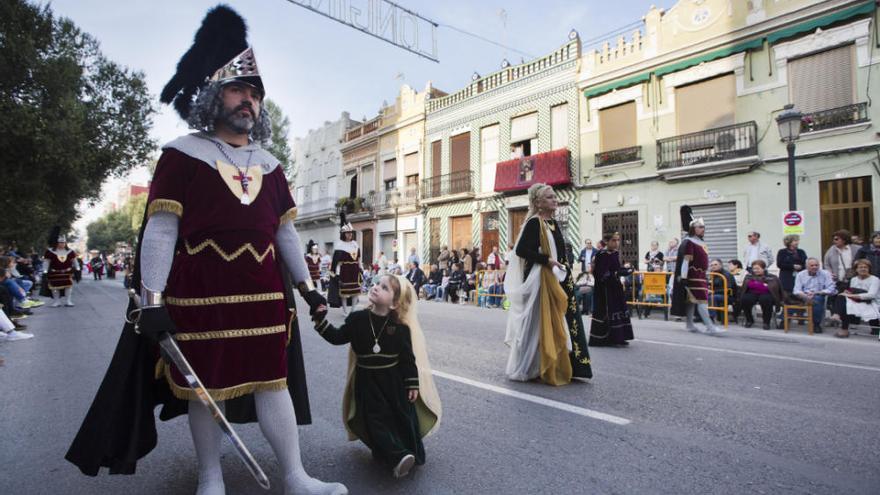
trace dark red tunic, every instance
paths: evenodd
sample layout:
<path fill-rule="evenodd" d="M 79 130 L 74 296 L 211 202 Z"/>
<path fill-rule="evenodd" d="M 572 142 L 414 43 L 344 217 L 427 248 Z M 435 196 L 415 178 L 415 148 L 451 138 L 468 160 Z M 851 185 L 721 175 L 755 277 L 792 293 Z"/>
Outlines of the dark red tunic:
<path fill-rule="evenodd" d="M 263 176 L 260 166 L 249 167 L 251 205 L 241 205 L 240 193 L 210 165 L 174 149 L 166 149 L 160 157 L 150 190 L 147 215 L 160 211 L 169 211 L 180 215 L 178 246 L 165 291 L 166 305 L 178 331 L 175 337 L 184 354 L 215 400 L 224 400 L 261 390 L 277 390 L 286 388 L 287 365 L 285 347 L 287 342 L 289 318 L 285 305 L 275 243 L 276 232 L 281 221 L 292 218 L 295 208 L 282 169 L 278 167 Z M 196 399 L 178 370 L 161 361 L 156 373 L 164 373 L 175 396 L 182 399 Z"/>
<path fill-rule="evenodd" d="M 684 254 L 688 262 L 687 282 L 686 286 L 688 297 L 688 301 L 692 303 L 702 304 L 708 302 L 708 283 L 707 274 L 709 262 L 709 257 L 707 247 L 703 244 L 699 244 L 695 241 L 690 240 L 686 245 Z"/>
<path fill-rule="evenodd" d="M 316 283 L 320 280 L 321 264 L 321 259 L 320 255 L 316 255 L 306 254 L 305 257 L 306 262 L 309 272 L 311 280 Z"/>
<path fill-rule="evenodd" d="M 49 266 L 47 276 L 49 288 L 54 290 L 70 288 L 73 285 L 75 252 L 69 249 L 66 255 L 59 255 L 51 250 L 47 250 L 44 254 L 44 258 L 49 261 Z"/>

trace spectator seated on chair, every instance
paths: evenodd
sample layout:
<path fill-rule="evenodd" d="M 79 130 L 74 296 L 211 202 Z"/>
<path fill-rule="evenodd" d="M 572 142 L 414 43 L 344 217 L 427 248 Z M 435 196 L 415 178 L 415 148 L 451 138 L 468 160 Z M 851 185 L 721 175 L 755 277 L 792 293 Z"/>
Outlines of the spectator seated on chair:
<path fill-rule="evenodd" d="M 710 276 L 710 285 L 712 289 L 710 305 L 714 307 L 723 307 L 725 296 L 725 285 L 724 280 L 726 280 L 727 300 L 727 305 L 734 305 L 736 301 L 736 296 L 737 285 L 734 276 L 729 272 L 723 268 L 722 260 L 718 259 L 713 259 L 710 263 L 709 269 L 710 273 L 717 273 L 724 277 L 723 281 L 721 277 L 715 276 Z M 711 310 L 711 317 L 717 321 L 723 321 L 723 313 L 719 310 Z"/>
<path fill-rule="evenodd" d="M 594 287 L 595 281 L 588 264 L 588 271 L 584 271 L 579 274 L 575 282 L 576 296 L 576 303 L 582 315 L 588 315 L 591 313 Z"/>
<path fill-rule="evenodd" d="M 826 303 L 829 296 L 836 294 L 835 282 L 829 272 L 820 268 L 818 258 L 812 257 L 806 259 L 806 269 L 799 272 L 796 276 L 792 296 L 792 300 L 800 304 L 812 304 L 813 333 L 822 333 L 821 325 L 824 319 Z"/>
<path fill-rule="evenodd" d="M 857 275 L 849 281 L 849 286 L 835 301 L 835 311 L 841 318 L 841 329 L 834 336 L 841 338 L 849 337 L 849 324 L 856 323 L 860 319 L 870 325 L 872 335 L 877 335 L 880 330 L 880 278 L 871 274 L 871 262 L 866 259 L 860 259 L 852 263 Z"/>
<path fill-rule="evenodd" d="M 432 264 L 429 269 L 429 273 L 427 275 L 427 281 L 423 287 L 423 292 L 424 290 L 426 300 L 430 300 L 434 298 L 439 287 L 442 282 L 443 273 L 439 269 L 437 264 Z"/>
<path fill-rule="evenodd" d="M 739 300 L 746 317 L 746 329 L 754 325 L 752 309 L 758 303 L 762 309 L 763 329 L 769 330 L 771 320 L 774 314 L 774 308 L 781 308 L 783 297 L 782 289 L 779 279 L 766 271 L 766 262 L 762 259 L 755 259 L 751 265 L 751 273 L 745 277 L 739 296 Z"/>
<path fill-rule="evenodd" d="M 450 300 L 454 303 L 459 303 L 459 290 L 463 289 L 466 285 L 467 280 L 467 276 L 463 269 L 462 265 L 459 263 L 453 263 L 453 270 L 450 276 L 448 284 L 444 291 L 445 299 L 443 300 Z"/>

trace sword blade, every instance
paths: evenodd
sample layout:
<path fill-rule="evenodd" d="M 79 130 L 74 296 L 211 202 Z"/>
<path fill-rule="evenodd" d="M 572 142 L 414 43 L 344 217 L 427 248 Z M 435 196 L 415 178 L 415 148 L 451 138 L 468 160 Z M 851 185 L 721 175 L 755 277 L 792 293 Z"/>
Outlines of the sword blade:
<path fill-rule="evenodd" d="M 181 373 L 202 404 L 206 406 L 223 433 L 233 445 L 238 455 L 260 486 L 266 490 L 270 490 L 270 483 L 266 475 L 242 441 L 203 385 L 171 336 L 167 333 L 160 339 L 159 344 L 164 353 L 168 357 Z"/>

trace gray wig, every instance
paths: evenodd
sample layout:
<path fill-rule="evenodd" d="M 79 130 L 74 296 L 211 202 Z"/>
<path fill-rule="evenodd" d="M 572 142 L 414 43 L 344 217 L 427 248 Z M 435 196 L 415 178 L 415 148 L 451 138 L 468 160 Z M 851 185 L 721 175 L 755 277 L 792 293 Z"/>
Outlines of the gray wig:
<path fill-rule="evenodd" d="M 192 103 L 187 121 L 190 128 L 211 133 L 215 130 L 215 123 L 225 113 L 221 96 L 222 85 L 217 82 L 211 82 L 200 89 L 196 98 Z M 265 108 L 261 103 L 259 115 L 249 134 L 254 141 L 265 143 L 269 141 L 272 133 L 271 126 L 271 120 Z"/>

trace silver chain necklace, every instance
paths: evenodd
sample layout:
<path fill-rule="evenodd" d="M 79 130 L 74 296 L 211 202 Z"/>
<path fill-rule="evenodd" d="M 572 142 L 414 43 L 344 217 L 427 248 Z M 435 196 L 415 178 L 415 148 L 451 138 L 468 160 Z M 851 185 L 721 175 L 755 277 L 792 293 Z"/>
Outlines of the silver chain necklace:
<path fill-rule="evenodd" d="M 249 182 L 250 180 L 247 174 L 252 157 L 253 151 L 251 150 L 248 151 L 248 160 L 244 170 L 237 164 L 218 141 L 211 140 L 227 161 L 235 167 L 239 174 L 237 177 L 233 177 L 234 179 L 238 179 L 242 188 L 243 194 L 240 200 L 241 204 L 245 205 L 249 205 L 251 201 L 249 194 Z"/>

